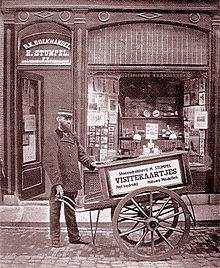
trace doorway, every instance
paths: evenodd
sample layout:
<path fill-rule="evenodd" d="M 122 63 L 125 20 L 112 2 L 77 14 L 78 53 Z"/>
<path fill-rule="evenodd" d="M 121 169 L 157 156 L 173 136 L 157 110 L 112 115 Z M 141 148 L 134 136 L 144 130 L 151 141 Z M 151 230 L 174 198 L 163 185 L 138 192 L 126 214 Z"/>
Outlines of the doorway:
<path fill-rule="evenodd" d="M 43 81 L 44 83 L 43 77 L 34 73 L 24 72 L 20 72 L 18 76 L 18 140 L 19 174 L 19 179 L 18 186 L 21 199 L 27 199 L 33 196 L 39 195 L 45 191 L 45 179 L 42 164 L 43 145 L 44 125 L 43 121 L 44 117 L 44 112 Z"/>
<path fill-rule="evenodd" d="M 43 146 L 45 137 L 55 130 L 57 127 L 56 115 L 59 108 L 73 109 L 73 95 L 71 69 L 67 68 L 62 70 L 53 68 L 47 69 L 40 68 L 38 69 L 34 69 L 29 72 L 21 71 L 18 74 L 18 115 L 19 127 L 17 128 L 23 131 L 19 131 L 18 143 L 19 153 L 18 168 L 19 174 L 18 185 L 18 189 L 21 199 L 31 199 L 44 200 L 49 198 L 51 186 L 50 180 L 45 172 L 44 172 L 42 160 L 43 154 Z"/>

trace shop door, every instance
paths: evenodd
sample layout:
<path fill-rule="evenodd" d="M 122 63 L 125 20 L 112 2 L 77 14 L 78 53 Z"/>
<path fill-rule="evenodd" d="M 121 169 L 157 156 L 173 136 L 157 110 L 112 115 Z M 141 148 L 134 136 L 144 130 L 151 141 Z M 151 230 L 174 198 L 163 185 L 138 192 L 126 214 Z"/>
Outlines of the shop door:
<path fill-rule="evenodd" d="M 19 179 L 19 192 L 22 200 L 37 196 L 45 191 L 45 180 L 42 165 L 43 139 L 44 135 L 43 122 L 43 111 L 44 107 L 43 100 L 43 77 L 33 73 L 21 72 L 18 76 L 18 93 L 19 102 L 18 100 L 19 138 L 18 137 L 19 145 Z"/>

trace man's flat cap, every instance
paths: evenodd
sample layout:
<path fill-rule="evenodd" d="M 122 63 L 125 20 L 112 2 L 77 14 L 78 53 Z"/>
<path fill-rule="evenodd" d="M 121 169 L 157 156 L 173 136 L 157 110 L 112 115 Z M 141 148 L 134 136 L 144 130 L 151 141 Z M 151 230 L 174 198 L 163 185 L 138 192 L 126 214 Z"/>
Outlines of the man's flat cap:
<path fill-rule="evenodd" d="M 72 110 L 67 109 L 63 108 L 61 108 L 58 110 L 58 114 L 59 116 L 72 117 L 73 115 Z"/>

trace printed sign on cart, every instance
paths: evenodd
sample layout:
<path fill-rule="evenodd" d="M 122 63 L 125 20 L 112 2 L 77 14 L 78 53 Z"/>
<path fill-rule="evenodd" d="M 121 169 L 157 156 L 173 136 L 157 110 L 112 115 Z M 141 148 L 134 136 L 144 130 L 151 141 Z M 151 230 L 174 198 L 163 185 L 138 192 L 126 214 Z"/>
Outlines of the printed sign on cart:
<path fill-rule="evenodd" d="M 116 195 L 125 194 L 136 189 L 147 186 L 161 186 L 165 187 L 167 186 L 182 185 L 181 172 L 180 164 L 178 159 L 174 159 L 172 160 L 159 162 L 155 163 L 138 165 L 139 166 L 125 167 L 120 169 L 114 170 L 109 170 L 109 179 L 112 196 Z"/>

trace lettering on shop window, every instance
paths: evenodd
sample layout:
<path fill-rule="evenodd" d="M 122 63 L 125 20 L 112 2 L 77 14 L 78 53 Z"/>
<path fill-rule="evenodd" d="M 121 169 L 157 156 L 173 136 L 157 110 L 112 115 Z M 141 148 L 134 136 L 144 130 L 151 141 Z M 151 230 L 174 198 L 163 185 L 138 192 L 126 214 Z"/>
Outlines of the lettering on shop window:
<path fill-rule="evenodd" d="M 49 57 L 53 57 L 57 56 L 61 57 L 64 56 L 69 56 L 69 54 L 65 51 L 67 50 L 35 50 L 33 55 L 31 52 L 31 50 L 27 50 L 26 52 L 26 56 L 28 57 L 33 56 L 38 57 L 42 57 L 43 60 L 49 60 Z"/>
<path fill-rule="evenodd" d="M 37 39 L 32 37 L 27 38 L 21 42 L 19 60 L 19 64 L 23 64 L 27 65 L 38 64 L 67 65 L 71 65 L 71 44 L 69 38 L 65 36 L 61 36 L 57 38 L 39 38 L 39 34 Z M 50 34 L 45 34 L 48 36 Z"/>

